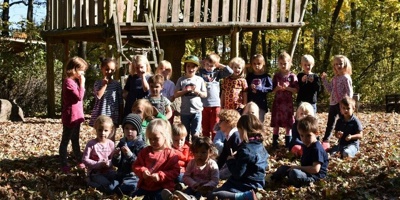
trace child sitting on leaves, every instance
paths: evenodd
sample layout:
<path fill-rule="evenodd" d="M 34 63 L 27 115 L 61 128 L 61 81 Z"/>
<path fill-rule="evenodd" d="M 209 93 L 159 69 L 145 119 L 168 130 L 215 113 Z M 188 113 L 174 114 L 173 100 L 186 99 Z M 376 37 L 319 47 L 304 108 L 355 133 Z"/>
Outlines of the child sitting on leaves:
<path fill-rule="evenodd" d="M 186 129 L 184 125 L 180 123 L 174 123 L 172 126 L 172 142 L 173 140 L 172 147 L 175 149 L 179 159 L 178 163 L 180 167 L 180 174 L 178 177 L 178 182 L 182 182 L 182 178 L 185 171 L 187 165 L 189 161 L 193 159 L 193 155 L 190 151 L 190 145 L 186 140 L 186 138 L 188 134 Z"/>

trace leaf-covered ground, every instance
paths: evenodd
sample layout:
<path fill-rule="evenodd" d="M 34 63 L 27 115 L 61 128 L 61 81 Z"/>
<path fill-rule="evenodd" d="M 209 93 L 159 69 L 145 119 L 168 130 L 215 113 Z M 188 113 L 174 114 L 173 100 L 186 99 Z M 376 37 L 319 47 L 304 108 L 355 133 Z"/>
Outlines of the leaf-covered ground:
<path fill-rule="evenodd" d="M 270 155 L 268 172 L 266 177 L 267 185 L 264 189 L 257 192 L 257 196 L 261 199 L 386 199 L 398 199 L 400 195 L 400 158 L 399 154 L 400 150 L 399 141 L 400 116 L 395 113 L 370 112 L 372 113 L 357 113 L 364 126 L 364 138 L 361 143 L 361 153 L 353 160 L 342 160 L 334 157 L 330 158 L 328 177 L 324 180 L 308 187 L 298 188 L 289 186 L 284 182 L 275 185 L 267 180 L 270 175 L 280 164 L 298 163 L 298 160 L 292 158 L 283 147 L 273 151 L 268 147 L 271 142 L 270 136 L 266 142 Z M 28 118 L 25 123 L 16 123 L 8 122 L 0 124 L 0 199 L 97 199 L 101 198 L 118 199 L 118 196 L 104 196 L 99 192 L 85 186 L 84 172 L 73 167 L 72 174 L 66 175 L 59 172 L 58 149 L 62 131 L 62 126 L 59 119 Z M 81 146 L 82 150 L 88 140 L 95 137 L 91 128 L 85 123 L 81 129 Z M 325 126 L 327 113 L 319 113 L 321 132 Z M 331 146 L 336 142 L 332 140 Z M 271 131 L 266 134 L 271 136 Z M 283 146 L 283 134 L 281 143 Z"/>

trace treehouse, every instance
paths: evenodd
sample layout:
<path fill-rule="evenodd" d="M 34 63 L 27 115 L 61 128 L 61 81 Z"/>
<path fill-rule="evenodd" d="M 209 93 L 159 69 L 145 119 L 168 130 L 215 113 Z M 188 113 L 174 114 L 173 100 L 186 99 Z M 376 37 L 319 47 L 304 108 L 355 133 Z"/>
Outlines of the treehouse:
<path fill-rule="evenodd" d="M 172 64 L 175 76 L 179 76 L 180 72 L 181 59 L 185 51 L 185 40 L 226 35 L 231 35 L 231 56 L 238 56 L 239 38 L 237 34 L 241 31 L 248 31 L 282 29 L 288 29 L 293 30 L 290 52 L 293 55 L 300 29 L 304 25 L 303 18 L 307 4 L 307 0 L 103 0 L 47 0 L 47 8 L 46 29 L 42 33 L 47 45 L 48 109 L 49 116 L 55 116 L 54 71 L 54 56 L 53 52 L 54 44 L 60 43 L 64 44 L 65 60 L 69 57 L 68 41 L 76 41 L 99 42 L 109 47 L 108 55 L 119 58 L 120 66 L 126 64 L 130 57 L 135 54 L 147 54 L 152 65 L 156 66 L 160 59 L 169 60 Z"/>

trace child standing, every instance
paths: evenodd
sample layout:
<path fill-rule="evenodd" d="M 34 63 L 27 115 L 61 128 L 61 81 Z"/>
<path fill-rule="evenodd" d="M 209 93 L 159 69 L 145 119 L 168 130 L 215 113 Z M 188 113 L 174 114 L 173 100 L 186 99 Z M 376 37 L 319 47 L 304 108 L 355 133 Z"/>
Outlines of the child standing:
<path fill-rule="evenodd" d="M 157 74 L 149 78 L 148 82 L 150 89 L 150 94 L 146 97 L 155 108 L 168 119 L 171 118 L 172 114 L 171 103 L 167 97 L 163 96 L 161 92 L 163 87 L 164 81 L 164 77 L 161 75 Z"/>
<path fill-rule="evenodd" d="M 146 142 L 147 142 L 145 133 L 147 127 L 151 120 L 158 118 L 162 119 L 167 120 L 165 116 L 159 112 L 158 111 L 155 107 L 153 107 L 148 99 L 139 99 L 134 102 L 134 103 L 132 107 L 132 113 L 138 114 L 141 118 L 142 122 L 142 130 L 139 135 L 142 140 Z"/>
<path fill-rule="evenodd" d="M 239 146 L 237 150 L 232 152 L 227 161 L 227 165 L 232 174 L 226 182 L 219 188 L 213 191 L 209 199 L 214 199 L 216 196 L 219 199 L 255 199 L 254 194 L 254 190 L 265 187 L 265 177 L 266 169 L 268 166 L 268 159 L 269 155 L 263 144 L 263 137 L 262 135 L 263 125 L 256 116 L 250 114 L 248 115 L 244 115 L 238 120 L 237 127 L 240 135 L 240 139 L 243 141 Z"/>
<path fill-rule="evenodd" d="M 92 112 L 91 117 L 89 124 L 92 127 L 94 123 L 98 116 L 102 115 L 106 115 L 111 117 L 115 126 L 117 126 L 121 123 L 123 111 L 122 86 L 119 82 L 112 79 L 113 74 L 116 70 L 116 61 L 111 58 L 101 59 L 101 72 L 103 76 L 103 80 L 97 80 L 94 85 L 95 104 Z M 115 132 L 110 135 L 110 139 L 115 142 Z"/>
<path fill-rule="evenodd" d="M 203 68 L 199 69 L 199 74 L 204 80 L 206 84 L 207 92 L 207 98 L 202 99 L 203 106 L 204 108 L 202 112 L 202 135 L 207 137 L 214 138 L 215 134 L 214 127 L 219 120 L 218 115 L 220 111 L 221 102 L 220 95 L 220 79 L 230 76 L 233 72 L 231 68 L 220 63 L 220 58 L 218 54 L 212 53 L 203 60 Z"/>
<path fill-rule="evenodd" d="M 288 145 L 291 140 L 291 128 L 294 122 L 293 111 L 294 113 L 293 100 L 292 94 L 297 93 L 298 89 L 298 83 L 297 76 L 289 70 L 292 64 L 291 56 L 287 53 L 283 51 L 278 58 L 279 72 L 276 72 L 273 78 L 273 91 L 275 94 L 275 96 L 272 108 L 271 119 L 271 127 L 273 127 L 273 147 L 278 147 L 279 131 L 279 127 L 284 127 L 286 132 L 285 139 L 285 146 L 288 147 Z"/>
<path fill-rule="evenodd" d="M 82 155 L 79 143 L 79 139 L 80 125 L 84 120 L 83 105 L 83 101 L 85 90 L 85 79 L 84 74 L 88 66 L 86 61 L 79 57 L 74 57 L 68 60 L 66 67 L 66 74 L 63 85 L 62 96 L 63 103 L 62 110 L 62 117 L 63 131 L 61 140 L 59 148 L 59 152 L 61 164 L 61 170 L 65 173 L 69 173 L 70 169 L 67 162 L 67 157 L 68 153 L 67 148 L 70 140 L 71 140 L 73 151 L 76 159 L 80 162 Z M 84 168 L 84 164 L 79 164 L 79 167 Z"/>
<path fill-rule="evenodd" d="M 340 111 L 342 115 L 340 117 L 337 121 L 335 127 L 335 135 L 339 140 L 339 145 L 332 148 L 333 154 L 336 150 L 340 152 L 343 158 L 347 158 L 348 157 L 353 158 L 359 150 L 359 146 L 360 142 L 359 140 L 363 138 L 363 127 L 360 121 L 354 114 L 355 106 L 355 100 L 347 96 L 340 101 Z"/>
<path fill-rule="evenodd" d="M 238 130 L 236 127 L 238 121 L 240 117 L 240 116 L 239 112 L 233 109 L 230 109 L 226 110 L 222 110 L 220 114 L 219 115 L 220 120 L 219 125 L 220 129 L 225 135 L 225 139 L 223 142 L 223 147 L 219 157 L 218 156 L 217 163 L 220 170 L 220 179 L 227 179 L 231 174 L 229 170 L 226 165 L 226 162 L 229 156 L 238 149 L 240 142 L 241 144 L 241 139 L 240 139 Z"/>
<path fill-rule="evenodd" d="M 183 192 L 177 191 L 174 192 L 174 195 L 178 196 L 179 199 L 200 199 L 202 195 L 203 197 L 207 197 L 212 190 L 218 185 L 219 181 L 219 172 L 217 164 L 211 157 L 213 154 L 213 145 L 211 139 L 208 137 L 196 137 L 193 141 L 191 149 L 194 154 L 194 159 L 190 161 L 188 165 L 185 173 L 183 177 L 183 182 L 188 186 Z M 168 200 L 173 194 L 168 190 L 163 190 L 163 199 Z"/>
<path fill-rule="evenodd" d="M 327 173 L 328 165 L 329 160 L 326 152 L 322 147 L 321 143 L 317 140 L 316 136 L 318 133 L 318 122 L 316 118 L 312 116 L 306 116 L 298 122 L 298 130 L 300 134 L 301 139 L 303 143 L 303 154 L 301 158 L 301 166 L 294 165 L 290 166 L 284 165 L 279 167 L 272 175 L 271 180 L 278 181 L 287 176 L 290 183 L 297 187 L 308 185 L 312 182 L 317 181 L 326 177 Z"/>
<path fill-rule="evenodd" d="M 136 190 L 139 179 L 136 175 L 132 170 L 132 165 L 136 160 L 140 150 L 143 149 L 146 145 L 144 141 L 138 138 L 139 133 L 140 135 L 142 121 L 139 115 L 130 113 L 125 118 L 122 123 L 122 127 L 124 135 L 124 137 L 120 139 L 119 143 L 113 154 L 112 163 L 117 168 L 117 181 L 119 182 L 118 189 L 116 190 L 119 194 L 123 194 L 128 195 Z"/>
<path fill-rule="evenodd" d="M 169 121 L 172 125 L 174 122 L 174 110 L 176 110 L 174 101 L 175 83 L 170 80 L 170 78 L 172 75 L 172 66 L 170 62 L 166 60 L 161 60 L 156 70 L 156 74 L 161 74 L 164 78 L 164 82 L 163 87 L 161 91 L 161 94 L 169 99 L 171 103 L 172 115 L 169 119 Z"/>
<path fill-rule="evenodd" d="M 302 102 L 307 102 L 309 103 L 313 106 L 315 114 L 317 111 L 317 102 L 318 94 L 321 90 L 321 84 L 320 77 L 312 72 L 312 68 L 314 67 L 314 62 L 315 64 L 314 58 L 310 55 L 303 55 L 301 59 L 301 66 L 303 70 L 303 71 L 298 74 L 297 77 L 299 85 L 299 89 L 296 100 L 298 106 Z"/>
<path fill-rule="evenodd" d="M 171 147 L 171 127 L 168 121 L 161 119 L 153 119 L 150 123 L 146 131 L 146 136 L 150 142 L 150 146 L 145 148 L 140 151 L 137 159 L 133 165 L 132 168 L 136 175 L 139 177 L 138 190 L 133 193 L 132 196 L 145 196 L 144 199 L 162 199 L 161 194 L 162 189 L 174 190 L 175 182 L 179 174 L 180 168 L 178 164 L 178 157 L 175 151 Z"/>
<path fill-rule="evenodd" d="M 232 75 L 224 79 L 223 80 L 221 100 L 221 107 L 225 109 L 235 109 L 241 112 L 247 103 L 247 90 L 248 86 L 245 78 L 244 66 L 245 68 L 245 61 L 239 57 L 235 57 L 230 61 L 229 65 L 233 71 Z"/>
<path fill-rule="evenodd" d="M 314 116 L 315 113 L 313 112 L 315 111 L 313 107 L 310 103 L 306 102 L 302 102 L 298 107 L 296 113 L 295 121 L 292 128 L 292 138 L 288 148 L 296 157 L 300 158 L 302 154 L 302 144 L 303 144 L 301 140 L 300 135 L 297 128 L 298 121 L 305 117 L 309 115 Z"/>
<path fill-rule="evenodd" d="M 328 82 L 327 75 L 324 71 L 321 76 L 322 81 L 325 88 L 330 94 L 330 103 L 328 115 L 327 125 L 323 139 L 323 143 L 322 144 L 325 150 L 330 148 L 329 140 L 331 135 L 336 118 L 337 115 L 340 115 L 340 108 L 339 104 L 340 100 L 346 96 L 352 97 L 353 95 L 352 80 L 350 75 L 352 74 L 352 68 L 351 64 L 349 60 L 346 56 L 340 55 L 334 56 L 332 64 L 333 64 L 334 76 L 331 82 Z"/>
<path fill-rule="evenodd" d="M 249 87 L 248 96 L 248 101 L 252 101 L 258 105 L 259 109 L 259 114 L 257 114 L 259 118 L 262 123 L 264 122 L 265 113 L 268 112 L 267 94 L 272 91 L 272 81 L 270 76 L 266 72 L 265 65 L 265 61 L 264 57 L 260 54 L 255 54 L 251 59 L 251 65 L 253 72 L 248 74 L 247 75 L 246 80 Z"/>
<path fill-rule="evenodd" d="M 130 72 L 123 91 L 123 97 L 125 100 L 124 117 L 130 113 L 132 108 L 133 103 L 138 99 L 141 99 L 148 95 L 149 88 L 148 79 L 151 75 L 151 68 L 148 60 L 146 56 L 142 55 L 137 55 L 131 65 Z"/>
<path fill-rule="evenodd" d="M 185 58 L 184 63 L 185 75 L 179 78 L 176 85 L 174 98 L 181 97 L 181 122 L 183 123 L 191 137 L 198 136 L 200 132 L 202 120 L 202 114 L 203 106 L 201 98 L 207 98 L 207 92 L 203 78 L 195 75 L 198 69 L 199 65 L 199 61 L 198 57 L 192 55 Z M 186 140 L 189 141 L 189 134 Z"/>
<path fill-rule="evenodd" d="M 175 149 L 179 159 L 178 163 L 180 167 L 180 174 L 178 177 L 178 182 L 182 182 L 182 178 L 184 173 L 185 173 L 186 167 L 189 161 L 193 159 L 193 155 L 190 151 L 190 145 L 186 140 L 187 134 L 188 136 L 187 131 L 184 125 L 180 123 L 176 123 L 172 124 L 172 142 L 173 140 L 172 147 Z"/>
<path fill-rule="evenodd" d="M 113 168 L 111 160 L 114 149 L 114 142 L 108 139 L 109 135 L 113 133 L 114 129 L 113 120 L 109 117 L 104 115 L 100 115 L 96 120 L 94 124 L 94 128 L 97 136 L 96 139 L 93 139 L 88 142 L 85 148 L 82 160 L 88 169 L 88 185 L 108 194 L 108 195 L 113 193 L 115 188 L 118 184 L 118 181 L 115 180 L 116 174 Z"/>

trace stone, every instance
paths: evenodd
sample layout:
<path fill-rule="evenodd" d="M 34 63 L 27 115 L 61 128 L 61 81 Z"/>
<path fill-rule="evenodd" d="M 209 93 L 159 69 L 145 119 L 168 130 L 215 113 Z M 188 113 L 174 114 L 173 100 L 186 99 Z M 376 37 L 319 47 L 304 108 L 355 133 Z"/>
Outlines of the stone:
<path fill-rule="evenodd" d="M 24 121 L 24 115 L 23 111 L 14 101 L 10 101 L 5 99 L 0 99 L 0 122 L 13 121 Z"/>

